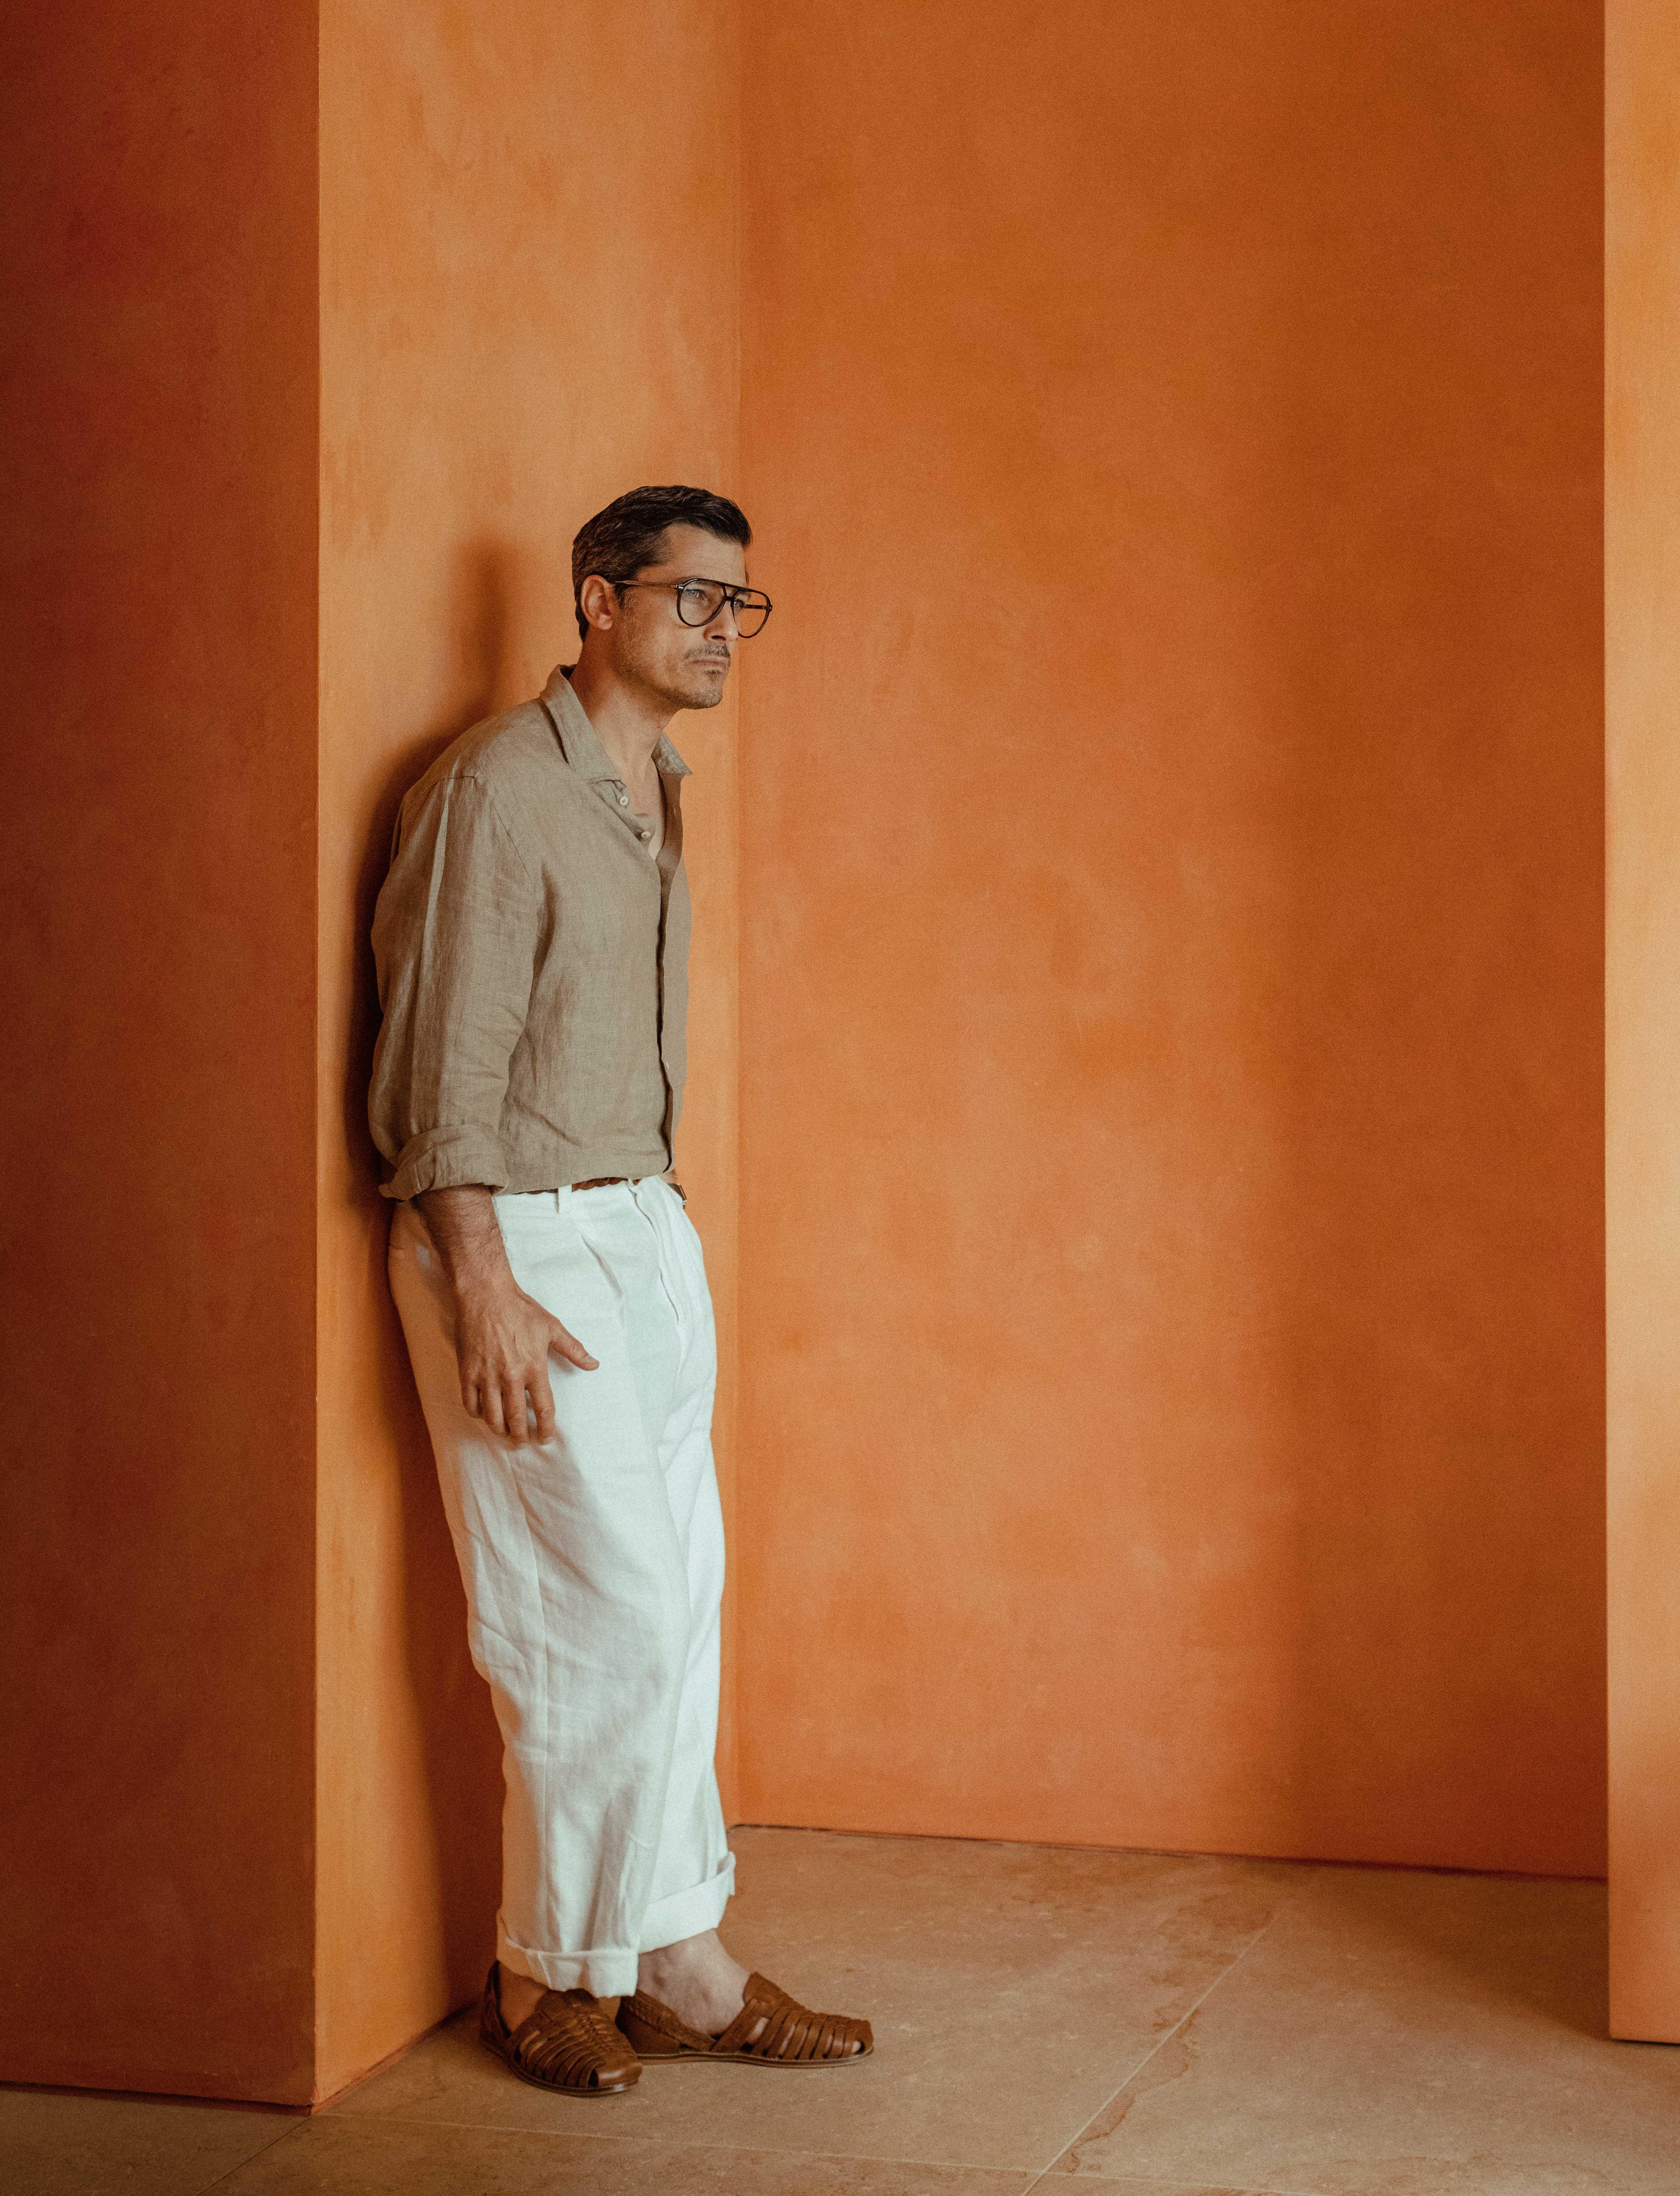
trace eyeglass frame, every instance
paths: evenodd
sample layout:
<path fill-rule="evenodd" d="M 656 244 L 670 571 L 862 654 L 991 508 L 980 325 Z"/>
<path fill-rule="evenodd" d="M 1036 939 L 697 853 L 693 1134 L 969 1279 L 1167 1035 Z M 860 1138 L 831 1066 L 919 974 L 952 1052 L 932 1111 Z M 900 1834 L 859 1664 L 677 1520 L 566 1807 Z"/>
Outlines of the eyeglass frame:
<path fill-rule="evenodd" d="M 692 575 L 678 580 L 655 582 L 631 580 L 608 580 L 605 575 L 597 575 L 616 590 L 632 587 L 653 589 L 668 589 L 678 592 L 677 615 L 687 630 L 703 630 L 727 608 L 734 610 L 737 639 L 756 638 L 763 630 L 774 607 L 770 598 L 759 590 Z M 681 590 L 694 585 L 723 589 L 723 601 L 706 617 L 695 625 L 682 615 Z M 750 635 L 741 629 L 738 604 L 742 596 L 753 598 L 753 605 L 764 604 L 764 616 Z"/>

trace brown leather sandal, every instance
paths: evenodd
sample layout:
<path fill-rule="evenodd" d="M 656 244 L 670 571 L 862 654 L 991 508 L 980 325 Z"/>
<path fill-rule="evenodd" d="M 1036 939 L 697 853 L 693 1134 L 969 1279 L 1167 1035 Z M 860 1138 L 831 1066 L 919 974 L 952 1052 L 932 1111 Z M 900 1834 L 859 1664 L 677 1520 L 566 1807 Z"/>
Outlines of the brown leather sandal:
<path fill-rule="evenodd" d="M 580 1989 L 546 1991 L 529 2016 L 511 2032 L 499 2009 L 498 1962 L 490 1968 L 481 2008 L 480 2042 L 522 2080 L 541 2088 L 586 2098 L 621 2094 L 634 2085 L 642 2070 L 633 2049 L 592 1994 Z"/>
<path fill-rule="evenodd" d="M 715 2062 L 806 2067 L 847 2064 L 870 2054 L 874 2048 L 869 2022 L 808 2010 L 756 1972 L 748 1979 L 742 2013 L 716 2038 L 689 2027 L 669 2008 L 640 1991 L 621 2001 L 615 2024 L 644 2063 L 705 2060 Z"/>

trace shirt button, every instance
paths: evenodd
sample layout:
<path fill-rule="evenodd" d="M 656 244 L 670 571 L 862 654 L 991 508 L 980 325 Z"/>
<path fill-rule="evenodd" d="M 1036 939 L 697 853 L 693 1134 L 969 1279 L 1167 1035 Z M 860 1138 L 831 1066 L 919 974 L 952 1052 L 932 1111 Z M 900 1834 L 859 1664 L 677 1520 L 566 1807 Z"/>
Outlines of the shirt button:
<path fill-rule="evenodd" d="M 629 803 L 629 797 L 626 791 L 621 790 L 617 795 L 618 803 L 622 806 L 627 806 Z"/>
<path fill-rule="evenodd" d="M 644 841 L 649 838 L 650 835 L 649 829 L 644 829 L 638 831 L 638 835 L 640 839 Z"/>

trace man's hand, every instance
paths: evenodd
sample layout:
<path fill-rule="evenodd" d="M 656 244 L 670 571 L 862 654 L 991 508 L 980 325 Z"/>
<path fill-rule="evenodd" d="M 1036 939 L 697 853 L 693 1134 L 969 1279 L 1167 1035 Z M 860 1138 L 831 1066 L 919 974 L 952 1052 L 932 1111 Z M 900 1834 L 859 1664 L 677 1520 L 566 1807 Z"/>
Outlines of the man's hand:
<path fill-rule="evenodd" d="M 484 1286 L 456 1285 L 457 1349 L 464 1404 L 470 1413 L 481 1417 L 494 1431 L 522 1442 L 530 1436 L 546 1442 L 554 1432 L 555 1409 L 548 1369 L 549 1353 L 557 1352 L 582 1370 L 596 1369 L 597 1361 L 561 1322 L 517 1287 L 509 1272 L 502 1283 Z"/>
<path fill-rule="evenodd" d="M 430 1191 L 417 1199 L 455 1292 L 457 1361 L 465 1407 L 499 1433 L 519 1442 L 551 1438 L 556 1413 L 548 1372 L 548 1355 L 555 1351 L 582 1370 L 598 1369 L 598 1362 L 565 1326 L 518 1287 L 511 1271 L 488 1188 L 472 1186 Z"/>

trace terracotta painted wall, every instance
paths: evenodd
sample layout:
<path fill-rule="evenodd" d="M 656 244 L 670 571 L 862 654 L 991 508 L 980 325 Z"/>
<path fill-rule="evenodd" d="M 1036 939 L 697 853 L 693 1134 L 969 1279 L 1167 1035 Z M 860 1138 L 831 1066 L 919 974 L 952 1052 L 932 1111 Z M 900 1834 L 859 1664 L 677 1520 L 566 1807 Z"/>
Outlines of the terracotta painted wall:
<path fill-rule="evenodd" d="M 777 615 L 748 667 L 742 742 L 741 1807 L 757 1821 L 1576 1873 L 1602 1869 L 1600 12 L 1571 0 L 1443 9 L 1420 0 L 1071 0 L 1059 8 L 787 0 L 744 11 L 744 481 Z"/>
<path fill-rule="evenodd" d="M 621 11 L 520 0 L 488 10 L 463 0 L 326 0 L 321 37 L 320 1015 L 319 2094 L 332 2090 L 474 1993 L 492 1954 L 499 1863 L 500 1761 L 487 1693 L 466 1661 L 464 1603 L 384 1269 L 386 1222 L 362 1112 L 377 1014 L 367 933 L 399 795 L 450 737 L 484 714 L 537 691 L 555 663 L 575 659 L 569 546 L 580 521 L 637 482 L 679 480 L 737 488 L 736 50 L 730 7 L 677 0 Z M 673 728 L 692 770 L 684 810 L 696 917 L 690 1088 L 678 1156 L 718 1297 L 725 1364 L 717 1443 L 727 1483 L 733 1433 L 736 881 L 733 704 Z"/>
<path fill-rule="evenodd" d="M 1609 1372 L 1611 2020 L 1616 2035 L 1680 2043 L 1680 1131 L 1673 1098 L 1680 1077 L 1680 992 L 1674 970 L 1680 926 L 1680 744 L 1675 731 L 1680 663 L 1680 409 L 1673 367 L 1680 349 L 1680 14 L 1663 0 L 1614 0 L 1607 14 L 1607 687 L 1610 857 L 1607 960 Z"/>
<path fill-rule="evenodd" d="M 0 830 L 7 948 L 0 970 L 7 1078 L 0 1595 L 0 2076 L 41 2082 L 303 2098 L 311 2068 L 313 1151 L 316 448 L 314 27 L 308 15 L 205 0 L 9 10 L 0 70 L 9 187 L 0 199 L 7 471 L 0 492 L 0 599 L 6 604 L 7 768 Z"/>
<path fill-rule="evenodd" d="M 681 727 L 698 928 L 684 1176 L 707 1247 L 725 1344 L 719 1442 L 735 1548 L 725 1779 L 735 1818 L 1591 1872 L 1602 1863 L 1598 15 L 1585 5 L 999 4 L 713 6 L 327 0 L 317 28 L 163 2 L 14 26 L 8 142 L 32 180 L 0 217 L 17 315 L 6 368 L 26 438 L 0 517 L 22 726 L 6 812 L 15 1173 L 9 1208 L 8 1532 L 32 1553 L 7 1609 L 8 1739 L 38 1771 L 6 1787 L 5 2074 L 299 2101 L 330 2094 L 476 1987 L 496 1890 L 497 1749 L 383 1272 L 384 1220 L 361 1110 L 374 1016 L 366 932 L 400 791 L 447 738 L 572 654 L 566 550 L 578 520 L 633 479 L 698 477 L 744 495 L 777 612 L 734 710 Z M 55 2035 L 37 2017 L 71 1910 L 92 2007 Z"/>

